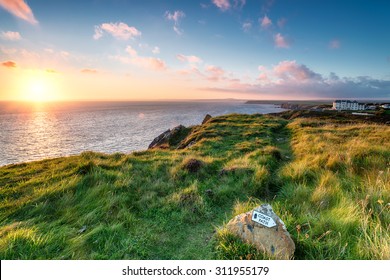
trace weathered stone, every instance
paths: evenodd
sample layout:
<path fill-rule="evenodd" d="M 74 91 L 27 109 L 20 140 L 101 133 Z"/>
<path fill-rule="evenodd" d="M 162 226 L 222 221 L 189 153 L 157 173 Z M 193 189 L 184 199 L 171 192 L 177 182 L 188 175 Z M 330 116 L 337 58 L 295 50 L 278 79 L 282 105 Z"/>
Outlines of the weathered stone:
<path fill-rule="evenodd" d="M 169 140 L 176 135 L 186 128 L 182 125 L 178 125 L 180 126 L 175 127 L 172 129 L 166 131 L 161 134 L 154 139 L 149 146 L 148 149 L 158 148 L 167 148 L 169 145 Z"/>
<path fill-rule="evenodd" d="M 212 117 L 211 115 L 207 114 L 204 118 L 202 122 L 202 125 L 208 122 Z"/>
<path fill-rule="evenodd" d="M 295 245 L 282 220 L 273 212 L 272 207 L 268 204 L 264 204 L 251 211 L 239 215 L 232 219 L 227 225 L 228 230 L 239 237 L 245 242 L 254 245 L 259 250 L 276 259 L 292 259 L 295 249 Z M 254 216 L 253 215 L 259 216 L 258 213 L 265 215 L 273 220 L 268 219 L 268 227 L 262 224 L 267 224 L 264 219 L 261 223 L 253 220 Z"/>

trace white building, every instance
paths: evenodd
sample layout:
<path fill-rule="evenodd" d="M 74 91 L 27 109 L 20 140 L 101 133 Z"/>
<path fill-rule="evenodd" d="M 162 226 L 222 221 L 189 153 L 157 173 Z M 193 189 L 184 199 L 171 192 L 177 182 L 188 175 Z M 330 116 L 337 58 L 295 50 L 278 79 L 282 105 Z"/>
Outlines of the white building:
<path fill-rule="evenodd" d="M 386 109 L 390 109 L 390 104 L 385 104 L 381 105 L 382 108 Z"/>
<path fill-rule="evenodd" d="M 333 109 L 338 110 L 364 110 L 366 109 L 366 105 L 364 103 L 360 103 L 356 101 L 342 100 L 335 100 L 333 103 Z"/>

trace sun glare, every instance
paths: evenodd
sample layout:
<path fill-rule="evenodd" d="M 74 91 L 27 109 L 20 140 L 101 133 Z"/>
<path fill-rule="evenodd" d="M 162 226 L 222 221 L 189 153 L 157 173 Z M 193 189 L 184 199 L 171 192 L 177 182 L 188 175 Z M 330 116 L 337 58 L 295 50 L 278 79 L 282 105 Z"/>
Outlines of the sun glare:
<path fill-rule="evenodd" d="M 33 72 L 28 75 L 24 80 L 22 87 L 22 95 L 24 100 L 36 102 L 41 102 L 54 100 L 58 99 L 58 93 L 56 89 L 56 84 L 55 79 L 50 76 L 53 74 L 48 74 L 44 72 Z"/>

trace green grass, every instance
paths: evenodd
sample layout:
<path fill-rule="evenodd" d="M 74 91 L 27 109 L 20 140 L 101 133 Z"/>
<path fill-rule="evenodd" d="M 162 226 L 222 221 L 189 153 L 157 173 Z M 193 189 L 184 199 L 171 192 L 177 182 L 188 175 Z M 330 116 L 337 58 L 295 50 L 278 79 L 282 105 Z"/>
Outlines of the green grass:
<path fill-rule="evenodd" d="M 243 243 L 226 231 L 224 225 L 234 216 L 264 202 L 270 203 L 285 223 L 296 244 L 295 259 L 390 259 L 390 238 L 389 234 L 390 214 L 390 126 L 371 124 L 343 123 L 317 118 L 293 119 L 289 121 L 277 117 L 257 115 L 230 115 L 213 118 L 205 124 L 191 128 L 170 143 L 171 149 L 157 149 L 127 154 L 105 154 L 86 152 L 80 155 L 0 167 L 0 259 L 269 259 L 251 246 Z M 202 163 L 198 172 L 192 172 L 185 167 L 191 159 L 199 159 Z M 183 149 L 175 148 L 194 142 L 193 146 Z"/>

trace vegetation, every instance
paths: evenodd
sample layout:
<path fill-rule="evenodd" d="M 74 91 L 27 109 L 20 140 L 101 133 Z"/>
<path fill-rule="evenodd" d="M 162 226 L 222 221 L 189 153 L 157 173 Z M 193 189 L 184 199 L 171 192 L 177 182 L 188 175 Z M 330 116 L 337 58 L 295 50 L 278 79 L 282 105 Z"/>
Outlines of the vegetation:
<path fill-rule="evenodd" d="M 256 205 L 269 202 L 285 223 L 296 245 L 295 259 L 390 259 L 390 126 L 370 123 L 342 122 L 338 119 L 324 119 L 320 117 L 294 117 L 290 115 L 287 120 L 276 116 L 248 115 L 230 115 L 213 118 L 203 125 L 194 127 L 170 143 L 170 148 L 149 150 L 130 154 L 105 154 L 86 152 L 80 155 L 0 167 L 0 259 L 249 259 L 268 258 L 227 232 L 224 226 L 235 215 L 250 210 Z M 185 150 L 175 148 L 192 143 Z"/>

